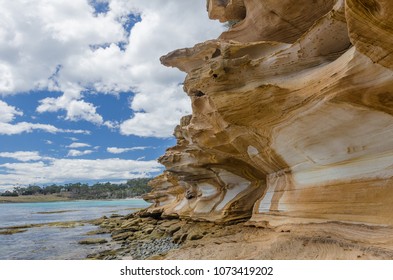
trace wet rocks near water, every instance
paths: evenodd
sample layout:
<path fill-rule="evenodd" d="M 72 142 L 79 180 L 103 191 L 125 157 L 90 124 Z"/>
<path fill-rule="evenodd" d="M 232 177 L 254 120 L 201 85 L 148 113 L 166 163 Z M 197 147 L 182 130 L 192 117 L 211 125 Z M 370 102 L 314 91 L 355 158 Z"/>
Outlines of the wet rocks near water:
<path fill-rule="evenodd" d="M 21 229 L 15 228 L 17 229 L 10 229 L 0 230 L 0 235 L 10 235 L 18 233 L 26 232 L 28 230 L 26 229 Z"/>
<path fill-rule="evenodd" d="M 137 213 L 132 215 L 111 217 L 110 218 L 104 217 L 95 221 L 94 224 L 99 225 L 100 229 L 95 232 L 109 232 L 113 240 L 104 246 L 102 251 L 89 255 L 88 259 L 155 259 L 163 257 L 169 251 L 179 248 L 185 243 L 201 239 L 206 235 L 212 233 L 217 225 L 207 222 L 200 222 L 190 221 L 172 218 L 170 219 L 163 219 L 158 215 L 150 216 Z"/>
<path fill-rule="evenodd" d="M 100 228 L 100 229 L 87 232 L 86 235 L 96 235 L 107 234 L 111 232 L 109 230 L 104 228 Z"/>
<path fill-rule="evenodd" d="M 87 239 L 81 240 L 77 243 L 84 245 L 102 244 L 109 242 L 105 239 L 101 238 L 90 238 L 92 239 Z"/>
<path fill-rule="evenodd" d="M 26 232 L 27 230 L 31 228 L 48 227 L 69 228 L 74 228 L 78 226 L 83 226 L 87 223 L 92 223 L 89 221 L 62 221 L 60 222 L 51 222 L 47 223 L 31 224 L 18 225 L 14 226 L 4 227 L 0 227 L 0 235 L 9 235 Z M 105 229 L 100 229 L 100 231 L 101 231 Z"/>
<path fill-rule="evenodd" d="M 114 213 L 116 214 L 113 214 L 109 217 L 114 218 L 118 218 L 123 216 L 119 214 Z"/>

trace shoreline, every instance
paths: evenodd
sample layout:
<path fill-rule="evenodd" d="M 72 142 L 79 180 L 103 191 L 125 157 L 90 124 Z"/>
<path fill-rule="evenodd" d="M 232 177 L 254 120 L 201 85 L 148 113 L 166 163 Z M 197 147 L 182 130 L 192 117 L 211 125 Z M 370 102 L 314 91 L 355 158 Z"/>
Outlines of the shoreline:
<path fill-rule="evenodd" d="M 104 250 L 109 247 L 106 243 L 110 241 L 110 235 L 108 231 L 99 227 L 95 221 L 100 218 L 110 219 L 124 216 L 137 211 L 144 209 L 146 203 L 137 199 L 122 199 L 122 200 L 59 202 L 46 203 L 9 203 L 0 205 L 2 212 L 2 221 L 0 225 L 0 247 L 4 248 L 0 254 L 0 259 L 26 259 L 47 260 L 51 259 L 66 260 L 70 259 L 77 260 L 83 260 L 90 254 Z M 78 245 L 79 240 L 80 241 L 85 244 Z M 90 239 L 86 241 L 81 241 L 85 239 Z"/>
<path fill-rule="evenodd" d="M 86 259 L 115 260 L 208 260 L 264 259 L 275 260 L 293 259 L 300 260 L 393 260 L 393 242 L 389 237 L 385 244 L 380 243 L 368 239 L 371 231 L 380 235 L 392 236 L 393 228 L 377 227 L 371 229 L 360 225 L 329 222 L 322 224 L 298 225 L 287 225 L 274 228 L 258 227 L 240 221 L 225 225 L 204 221 L 194 221 L 189 219 L 165 218 L 150 216 L 145 216 L 146 212 L 142 211 L 120 217 L 96 219 L 96 225 L 112 235 L 107 243 L 105 250 L 88 255 Z M 356 237 L 352 233 L 357 233 Z"/>
<path fill-rule="evenodd" d="M 204 221 L 195 221 L 190 219 L 168 218 L 155 215 L 149 216 L 143 209 L 138 212 L 122 215 L 103 216 L 97 219 L 24 225 L 1 228 L 2 234 L 19 234 L 32 227 L 58 227 L 65 228 L 82 226 L 86 224 L 97 226 L 97 229 L 86 233 L 83 239 L 78 241 L 79 246 L 90 246 L 91 252 L 81 259 L 114 260 L 189 260 L 196 259 L 200 260 L 209 259 L 236 260 L 260 259 L 279 260 L 287 259 L 306 260 L 328 260 L 332 259 L 351 260 L 393 260 L 393 239 L 389 238 L 382 243 L 369 239 L 370 232 L 382 236 L 393 236 L 393 228 L 379 227 L 366 227 L 362 225 L 329 222 L 321 224 L 299 225 L 287 225 L 274 228 L 266 227 L 256 227 L 243 221 L 234 222 L 230 224 L 220 224 Z"/>
<path fill-rule="evenodd" d="M 33 203 L 54 202 L 61 202 L 82 201 L 103 201 L 122 200 L 126 200 L 143 199 L 140 197 L 121 198 L 115 199 L 78 199 L 70 198 L 66 196 L 50 195 L 25 195 L 27 196 L 9 197 L 4 197 L 0 196 L 0 204 L 24 203 Z"/>
<path fill-rule="evenodd" d="M 41 202 L 57 202 L 66 201 L 70 201 L 74 200 L 66 196 L 54 195 L 26 195 L 24 196 L 11 197 L 5 196 L 0 196 L 0 203 L 22 203 Z"/>

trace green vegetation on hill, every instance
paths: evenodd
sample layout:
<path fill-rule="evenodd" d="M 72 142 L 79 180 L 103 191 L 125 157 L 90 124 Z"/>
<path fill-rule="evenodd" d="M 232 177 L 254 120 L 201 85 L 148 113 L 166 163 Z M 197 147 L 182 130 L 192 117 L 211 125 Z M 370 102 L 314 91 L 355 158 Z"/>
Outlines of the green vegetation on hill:
<path fill-rule="evenodd" d="M 7 197 L 12 197 L 34 195 L 49 195 L 60 194 L 65 195 L 70 199 L 84 199 L 88 200 L 95 199 L 120 199 L 140 196 L 149 192 L 151 189 L 147 184 L 152 178 L 139 178 L 129 180 L 125 183 L 118 184 L 108 183 L 98 183 L 91 185 L 79 183 L 75 183 L 62 185 L 58 185 L 54 184 L 49 186 L 42 187 L 34 185 L 31 185 L 27 187 L 16 187 L 11 191 L 7 191 L 0 194 L 0 196 Z"/>

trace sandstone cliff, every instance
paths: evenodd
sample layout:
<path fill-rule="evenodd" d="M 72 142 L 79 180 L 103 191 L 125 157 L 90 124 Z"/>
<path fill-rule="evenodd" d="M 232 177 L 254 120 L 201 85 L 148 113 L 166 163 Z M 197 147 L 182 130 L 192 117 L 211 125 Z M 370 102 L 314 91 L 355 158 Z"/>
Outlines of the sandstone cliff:
<path fill-rule="evenodd" d="M 176 50 L 160 59 L 164 65 L 178 68 L 187 73 L 184 89 L 191 99 L 193 115 L 184 117 L 174 131 L 178 143 L 158 160 L 166 167 L 166 172 L 152 181 L 153 191 L 144 198 L 155 204 L 148 211 L 162 213 L 167 216 L 176 216 L 218 222 L 245 219 L 251 224 L 277 226 L 281 224 L 337 221 L 381 225 L 393 225 L 393 19 L 393 1 L 387 0 L 208 0 L 207 7 L 210 18 L 237 23 L 215 40 L 208 41 L 187 49 Z"/>

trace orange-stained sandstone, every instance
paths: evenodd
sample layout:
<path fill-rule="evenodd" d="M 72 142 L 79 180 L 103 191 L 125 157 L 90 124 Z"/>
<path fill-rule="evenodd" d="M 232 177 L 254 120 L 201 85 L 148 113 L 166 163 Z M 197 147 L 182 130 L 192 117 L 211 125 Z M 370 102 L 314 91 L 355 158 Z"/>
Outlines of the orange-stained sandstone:
<path fill-rule="evenodd" d="M 236 24 L 217 39 L 198 44 L 192 48 L 177 50 L 161 58 L 164 65 L 178 68 L 188 74 L 183 87 L 191 99 L 193 111 L 191 116 L 184 117 L 175 132 L 178 144 L 159 159 L 167 170 L 152 182 L 153 191 L 144 198 L 155 203 L 148 211 L 161 212 L 165 215 L 220 222 L 242 219 L 248 220 L 249 224 L 278 226 L 283 224 L 331 222 L 357 223 L 375 225 L 393 225 L 393 25 L 392 19 L 393 2 L 388 0 L 286 0 L 282 1 L 264 0 L 208 0 L 209 17 L 222 21 L 237 20 Z"/>

